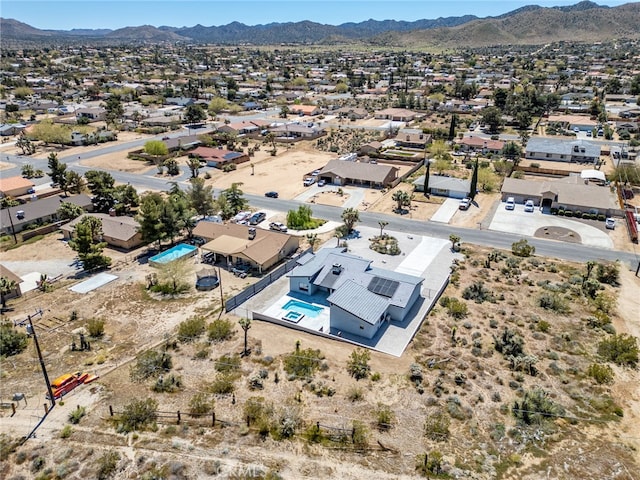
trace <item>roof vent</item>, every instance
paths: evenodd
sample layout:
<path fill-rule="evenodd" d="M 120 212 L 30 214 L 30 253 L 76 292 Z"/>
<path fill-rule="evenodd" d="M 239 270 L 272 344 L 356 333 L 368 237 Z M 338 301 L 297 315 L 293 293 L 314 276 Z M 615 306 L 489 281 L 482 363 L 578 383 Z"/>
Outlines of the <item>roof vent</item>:
<path fill-rule="evenodd" d="M 256 234 L 256 230 L 254 227 L 250 227 L 248 230 L 248 238 L 249 240 L 253 240 L 255 238 Z"/>
<path fill-rule="evenodd" d="M 342 265 L 338 263 L 334 263 L 332 266 L 332 273 L 336 275 L 338 275 L 341 273 L 342 269 Z"/>

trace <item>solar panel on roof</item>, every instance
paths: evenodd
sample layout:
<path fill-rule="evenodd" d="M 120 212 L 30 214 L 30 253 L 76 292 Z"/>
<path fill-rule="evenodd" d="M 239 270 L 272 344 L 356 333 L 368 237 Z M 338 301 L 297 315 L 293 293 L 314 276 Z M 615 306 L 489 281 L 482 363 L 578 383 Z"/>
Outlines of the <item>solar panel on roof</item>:
<path fill-rule="evenodd" d="M 399 285 L 398 281 L 387 279 L 380 277 L 375 276 L 370 282 L 368 286 L 368 290 L 375 294 L 381 295 L 390 298 L 394 295 Z"/>

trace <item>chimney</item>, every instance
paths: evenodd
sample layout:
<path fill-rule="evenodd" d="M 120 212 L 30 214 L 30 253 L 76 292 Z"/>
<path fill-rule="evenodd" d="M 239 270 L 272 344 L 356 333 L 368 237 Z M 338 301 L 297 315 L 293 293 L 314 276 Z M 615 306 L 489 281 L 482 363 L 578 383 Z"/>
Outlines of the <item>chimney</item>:
<path fill-rule="evenodd" d="M 249 240 L 253 240 L 255 238 L 256 234 L 256 230 L 254 227 L 250 227 L 248 230 L 248 238 Z"/>
<path fill-rule="evenodd" d="M 340 275 L 342 268 L 341 264 L 337 263 L 334 263 L 332 266 L 332 273 L 335 275 Z"/>

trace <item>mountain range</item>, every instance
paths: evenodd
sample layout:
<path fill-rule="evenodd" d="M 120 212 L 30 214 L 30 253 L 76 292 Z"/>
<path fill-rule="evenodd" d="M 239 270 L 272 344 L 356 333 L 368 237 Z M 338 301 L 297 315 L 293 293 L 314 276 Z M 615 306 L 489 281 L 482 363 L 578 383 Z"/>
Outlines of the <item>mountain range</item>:
<path fill-rule="evenodd" d="M 372 20 L 356 23 L 345 23 L 337 26 L 305 21 L 248 26 L 237 21 L 224 26 L 156 27 L 149 25 L 127 27 L 115 30 L 101 29 L 41 30 L 13 19 L 0 18 L 0 30 L 6 48 L 36 44 L 112 44 L 136 42 L 145 43 L 184 42 L 188 43 L 273 45 L 278 44 L 334 44 L 359 42 L 368 44 L 404 47 L 437 46 L 449 48 L 498 45 L 503 44 L 542 44 L 558 41 L 602 41 L 620 38 L 640 38 L 640 1 L 615 7 L 602 6 L 590 1 L 583 1 L 571 6 L 544 8 L 536 5 L 526 6 L 499 16 L 482 18 L 472 15 L 413 21 Z"/>

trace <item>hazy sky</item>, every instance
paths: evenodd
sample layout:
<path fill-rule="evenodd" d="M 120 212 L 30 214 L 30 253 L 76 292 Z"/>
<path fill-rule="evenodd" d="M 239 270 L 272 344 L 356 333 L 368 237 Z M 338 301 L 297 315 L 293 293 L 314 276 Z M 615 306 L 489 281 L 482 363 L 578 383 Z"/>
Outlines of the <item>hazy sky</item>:
<path fill-rule="evenodd" d="M 408 21 L 471 14 L 482 17 L 499 15 L 526 5 L 535 4 L 546 7 L 576 4 L 578 0 L 350 0 L 148 0 L 115 1 L 102 0 L 1 0 L 0 15 L 4 18 L 12 18 L 41 29 L 104 28 L 114 29 L 129 26 L 149 25 L 158 26 L 166 25 L 177 27 L 200 24 L 206 26 L 223 25 L 236 21 L 249 25 L 306 20 L 335 25 L 347 22 L 360 22 L 368 19 L 383 20 L 388 19 Z M 615 6 L 628 2 L 628 0 L 607 0 L 597 3 Z"/>

